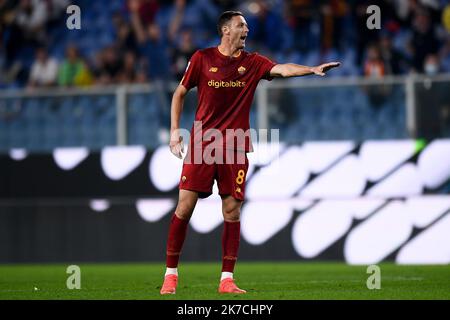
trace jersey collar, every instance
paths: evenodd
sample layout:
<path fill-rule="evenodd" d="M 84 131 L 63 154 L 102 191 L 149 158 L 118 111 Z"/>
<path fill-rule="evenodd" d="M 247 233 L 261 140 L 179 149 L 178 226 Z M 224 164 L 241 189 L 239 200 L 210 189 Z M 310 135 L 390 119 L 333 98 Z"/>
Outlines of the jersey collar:
<path fill-rule="evenodd" d="M 235 57 L 231 56 L 227 56 L 223 54 L 219 51 L 218 46 L 216 46 L 215 49 L 215 51 L 220 58 L 228 60 L 238 60 L 242 58 L 243 56 L 244 50 L 241 50 L 239 56 Z"/>

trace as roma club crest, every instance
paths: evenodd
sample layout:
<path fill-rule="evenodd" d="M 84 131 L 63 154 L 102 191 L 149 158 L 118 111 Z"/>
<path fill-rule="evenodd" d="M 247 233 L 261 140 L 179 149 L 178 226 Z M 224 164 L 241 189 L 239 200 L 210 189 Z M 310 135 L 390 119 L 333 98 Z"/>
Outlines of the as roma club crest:
<path fill-rule="evenodd" d="M 242 75 L 243 74 L 246 72 L 246 68 L 242 66 L 241 65 L 238 69 L 238 73 Z"/>

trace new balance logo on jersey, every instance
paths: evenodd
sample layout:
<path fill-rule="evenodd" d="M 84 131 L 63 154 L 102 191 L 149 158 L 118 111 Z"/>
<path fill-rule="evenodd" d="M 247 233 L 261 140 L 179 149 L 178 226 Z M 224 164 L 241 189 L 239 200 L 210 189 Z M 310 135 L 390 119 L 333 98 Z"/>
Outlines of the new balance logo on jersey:
<path fill-rule="evenodd" d="M 209 73 L 210 72 L 216 73 L 218 70 L 218 68 L 216 67 L 212 67 L 209 69 Z"/>
<path fill-rule="evenodd" d="M 241 66 L 238 68 L 238 73 L 242 75 L 243 74 L 245 73 L 246 69 L 245 67 Z"/>
<path fill-rule="evenodd" d="M 212 80 L 208 81 L 208 87 L 221 88 L 240 88 L 245 87 L 246 82 L 238 81 L 220 81 Z"/>

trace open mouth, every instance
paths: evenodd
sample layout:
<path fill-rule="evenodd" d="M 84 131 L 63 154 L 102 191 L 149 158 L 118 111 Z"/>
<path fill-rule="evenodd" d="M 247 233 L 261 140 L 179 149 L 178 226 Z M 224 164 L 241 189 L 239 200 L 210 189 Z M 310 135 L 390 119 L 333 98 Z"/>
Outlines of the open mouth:
<path fill-rule="evenodd" d="M 244 41 L 246 40 L 247 36 L 242 36 L 240 39 Z"/>

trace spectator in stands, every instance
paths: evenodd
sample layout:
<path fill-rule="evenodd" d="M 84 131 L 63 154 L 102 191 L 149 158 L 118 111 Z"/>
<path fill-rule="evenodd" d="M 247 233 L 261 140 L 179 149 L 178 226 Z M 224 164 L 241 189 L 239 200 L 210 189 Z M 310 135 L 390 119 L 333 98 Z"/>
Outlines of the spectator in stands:
<path fill-rule="evenodd" d="M 48 14 L 48 22 L 56 22 L 62 18 L 66 12 L 67 7 L 69 6 L 71 1 L 67 0 L 44 0 Z"/>
<path fill-rule="evenodd" d="M 46 49 L 42 47 L 36 49 L 35 60 L 32 66 L 28 83 L 29 87 L 39 87 L 52 86 L 56 84 L 57 77 L 58 73 L 58 63 L 56 59 L 49 57 L 48 53 Z"/>
<path fill-rule="evenodd" d="M 433 76 L 439 74 L 441 71 L 440 59 L 439 58 L 436 54 L 429 54 L 425 59 L 423 70 L 426 75 Z"/>
<path fill-rule="evenodd" d="M 398 1 L 394 1 L 394 10 L 397 18 L 403 27 L 410 28 L 415 15 L 421 10 L 427 9 L 428 10 L 439 7 L 436 0 L 402 0 Z"/>
<path fill-rule="evenodd" d="M 442 11 L 442 23 L 444 27 L 448 34 L 450 34 L 450 3 L 446 5 L 446 6 Z"/>
<path fill-rule="evenodd" d="M 120 53 L 121 54 L 125 54 L 125 52 L 130 51 L 137 53 L 138 49 L 138 46 L 136 38 L 131 26 L 118 11 L 113 17 L 113 23 L 116 35 L 116 46 Z"/>
<path fill-rule="evenodd" d="M 11 13 L 12 10 L 16 7 L 17 3 L 17 1 L 15 0 L 0 0 L 0 12 L 1 22 L 4 23 L 7 15 Z M 8 19 L 6 20 L 10 20 L 12 19 Z"/>
<path fill-rule="evenodd" d="M 259 0 L 251 3 L 249 11 L 246 15 L 246 19 L 250 29 L 249 38 L 255 50 L 266 52 L 269 50 L 275 50 L 276 47 L 280 51 L 283 45 L 282 34 L 281 30 L 284 26 L 284 21 L 276 11 L 272 10 L 271 6 L 266 1 Z M 281 32 L 275 32 L 272 30 L 278 30 Z"/>
<path fill-rule="evenodd" d="M 450 29 L 449 31 L 449 35 L 447 36 L 447 40 L 442 47 L 439 54 L 440 56 L 442 67 L 443 71 L 448 72 L 450 72 Z M 450 9 L 449 11 L 449 18 L 450 16 Z"/>
<path fill-rule="evenodd" d="M 12 25 L 14 21 L 16 15 L 18 3 L 16 0 L 0 0 L 0 35 L 3 39 L 3 35 L 8 26 Z"/>
<path fill-rule="evenodd" d="M 429 54 L 436 54 L 439 49 L 439 42 L 437 38 L 435 30 L 431 22 L 429 13 L 424 10 L 420 10 L 416 15 L 413 22 L 413 35 L 411 45 L 413 52 L 413 66 L 417 72 L 423 72 L 423 68 L 425 59 Z"/>
<path fill-rule="evenodd" d="M 118 75 L 118 83 L 141 83 L 147 80 L 147 78 L 142 78 L 143 74 L 146 74 L 138 71 L 143 68 L 140 65 L 134 52 L 129 51 L 125 53 L 123 60 L 123 66 Z"/>
<path fill-rule="evenodd" d="M 391 37 L 388 33 L 383 33 L 380 38 L 379 45 L 381 57 L 384 63 L 385 72 L 386 74 L 397 75 L 409 71 L 410 67 L 410 62 L 404 54 L 392 46 L 392 41 Z"/>
<path fill-rule="evenodd" d="M 89 69 L 86 63 L 79 55 L 77 47 L 70 45 L 66 50 L 66 58 L 61 64 L 59 68 L 58 75 L 58 84 L 61 86 L 67 86 L 88 85 L 92 83 L 92 77 L 90 73 Z"/>
<path fill-rule="evenodd" d="M 16 75 L 12 67 L 13 61 L 13 55 L 8 52 L 8 46 L 10 30 L 14 22 L 18 4 L 17 0 L 0 0 L 0 88 L 2 88 L 14 80 Z"/>
<path fill-rule="evenodd" d="M 22 77 L 24 76 L 23 62 L 20 58 L 20 54 L 22 53 L 25 46 L 36 46 L 42 44 L 45 38 L 45 24 L 47 16 L 45 9 L 45 5 L 39 0 L 28 0 L 14 1 L 4 0 L 0 2 L 0 39 L 4 44 L 4 57 L 7 70 L 4 70 L 2 76 L 6 82 L 12 83 L 19 77 L 26 82 L 27 78 Z"/>
<path fill-rule="evenodd" d="M 88 61 L 82 58 L 81 60 L 82 64 L 82 67 L 79 73 L 75 76 L 74 83 L 75 86 L 89 86 L 93 84 L 94 84 L 94 78 L 92 73 L 90 69 Z"/>
<path fill-rule="evenodd" d="M 136 69 L 135 82 L 141 84 L 147 83 L 151 81 L 152 80 L 149 75 L 150 65 L 149 59 L 148 58 L 144 56 L 140 56 L 136 55 L 137 60 L 136 61 Z"/>
<path fill-rule="evenodd" d="M 142 24 L 144 28 L 154 23 L 155 17 L 159 9 L 159 4 L 157 0 L 128 0 L 128 8 L 131 13 L 137 16 L 135 17 L 138 18 L 140 23 Z"/>
<path fill-rule="evenodd" d="M 332 0 L 326 1 L 321 5 L 321 13 L 322 17 L 321 28 L 321 48 L 324 52 L 332 48 L 339 50 L 343 49 L 344 43 L 343 44 L 344 36 L 344 21 L 346 17 L 350 12 L 350 8 L 347 1 L 339 0 Z"/>
<path fill-rule="evenodd" d="M 104 85 L 108 84 L 108 80 L 106 77 L 106 75 L 101 72 L 103 64 L 103 50 L 101 50 L 96 52 L 93 60 L 92 69 L 93 74 L 95 78 L 95 84 L 98 85 Z"/>
<path fill-rule="evenodd" d="M 386 67 L 384 62 L 381 56 L 380 50 L 378 46 L 373 44 L 367 48 L 367 56 L 364 65 L 364 74 L 366 77 L 377 78 L 382 78 L 386 73 Z"/>
<path fill-rule="evenodd" d="M 172 16 L 170 20 L 168 32 L 167 36 L 171 42 L 175 42 L 182 23 L 184 18 L 185 12 L 186 0 L 177 0 L 175 1 L 174 2 L 174 10 Z"/>
<path fill-rule="evenodd" d="M 133 78 L 137 81 L 165 78 L 170 74 L 179 79 L 190 57 L 199 43 L 211 45 L 217 36 L 211 34 L 210 24 L 221 11 L 239 8 L 248 13 L 251 45 L 258 50 L 270 49 L 276 58 L 288 53 L 299 58 L 299 62 L 319 57 L 317 50 L 334 48 L 349 47 L 343 54 L 350 57 L 356 48 L 356 64 L 346 61 L 345 65 L 350 65 L 347 74 L 353 74 L 361 67 L 367 76 L 381 75 L 382 65 L 365 59 L 364 53 L 371 51 L 369 44 L 378 42 L 381 59 L 383 63 L 383 74 L 400 74 L 414 67 L 416 72 L 424 72 L 426 56 L 438 54 L 442 71 L 450 71 L 450 45 L 439 39 L 438 34 L 450 29 L 450 7 L 445 0 L 384 0 L 375 3 L 382 9 L 382 32 L 389 31 L 389 35 L 382 35 L 379 42 L 379 31 L 367 29 L 367 5 L 376 4 L 369 0 L 333 0 L 321 1 L 303 0 L 281 1 L 249 0 L 242 2 L 233 0 L 124 0 L 123 12 L 129 12 L 129 19 L 125 19 L 120 10 L 113 16 L 112 25 L 106 24 L 100 33 L 107 33 L 111 27 L 115 30 L 114 54 L 99 53 L 96 68 L 97 83 L 117 83 L 126 78 Z M 64 17 L 64 9 L 73 1 L 67 0 L 0 0 L 0 81 L 12 85 L 25 85 L 30 80 L 24 66 L 29 65 L 29 50 L 44 46 L 56 53 L 60 44 L 52 43 L 46 31 L 57 39 L 61 35 L 53 30 L 62 24 L 58 17 Z M 126 75 L 122 73 L 125 63 L 130 67 L 133 59 L 128 52 L 133 50 L 135 62 L 140 67 L 134 78 L 130 77 L 132 68 L 127 68 Z M 164 22 L 164 29 L 156 18 L 159 12 L 172 20 Z M 287 21 L 291 28 L 280 27 L 279 19 Z M 304 52 L 314 49 L 314 54 L 305 56 L 299 53 L 300 49 Z M 188 9 L 196 12 L 194 16 L 186 17 Z M 409 42 L 409 52 L 404 51 L 404 42 Z M 408 31 L 413 31 L 410 41 L 406 40 Z M 92 3 L 88 1 L 85 6 L 87 13 Z M 86 32 L 86 37 L 96 37 L 90 32 Z M 86 63 L 81 63 L 87 74 Z M 84 19 L 96 18 L 86 15 Z M 318 32 L 321 25 L 320 40 Z M 346 31 L 353 25 L 351 32 Z M 391 43 L 396 43 L 397 50 Z M 91 50 L 83 45 L 86 50 Z"/>
<path fill-rule="evenodd" d="M 181 37 L 179 45 L 174 48 L 172 54 L 172 70 L 174 75 L 176 76 L 177 80 L 181 80 L 185 71 L 187 64 L 191 57 L 197 49 L 193 41 L 193 35 L 191 29 L 186 29 L 181 32 Z"/>
<path fill-rule="evenodd" d="M 317 14 L 318 7 L 314 3 L 314 1 L 310 0 L 298 0 L 286 2 L 286 12 L 288 17 L 289 23 L 293 31 L 294 39 L 294 43 L 295 49 L 303 52 L 307 52 L 311 49 L 312 25 L 314 18 Z"/>
<path fill-rule="evenodd" d="M 102 50 L 98 67 L 97 71 L 97 75 L 101 80 L 102 84 L 113 84 L 117 82 L 119 73 L 122 68 L 122 60 L 119 56 L 116 48 L 111 45 Z"/>
<path fill-rule="evenodd" d="M 167 78 L 170 74 L 170 69 L 168 53 L 168 47 L 159 25 L 155 23 L 153 23 L 146 25 L 139 16 L 139 6 L 135 5 L 129 5 L 131 24 L 132 28 L 138 43 L 139 55 L 146 58 L 149 61 L 147 65 L 152 67 L 147 72 L 147 76 L 151 78 Z"/>
<path fill-rule="evenodd" d="M 149 82 L 150 78 L 149 80 L 146 70 L 140 68 L 140 69 L 137 70 L 135 83 L 141 84 L 145 84 Z"/>
<path fill-rule="evenodd" d="M 43 43 L 46 37 L 45 32 L 45 26 L 48 19 L 48 13 L 45 1 L 39 0 L 21 0 L 20 3 L 16 18 L 16 23 L 19 27 L 21 29 L 21 33 L 27 40 L 36 41 L 39 43 Z"/>
<path fill-rule="evenodd" d="M 170 63 L 169 52 L 167 42 L 164 37 L 162 33 L 161 29 L 158 24 L 153 24 L 148 27 L 147 34 L 147 40 L 141 44 L 140 49 L 141 54 L 148 59 L 150 68 L 149 67 L 148 74 L 150 78 L 166 79 L 167 80 L 172 78 L 170 71 Z"/>
<path fill-rule="evenodd" d="M 364 57 L 364 53 L 371 43 L 375 43 L 378 39 L 378 30 L 376 29 L 371 30 L 367 28 L 367 17 L 368 19 L 367 11 L 367 7 L 373 2 L 369 0 L 363 0 L 361 1 L 357 1 L 357 3 L 352 9 L 354 10 L 352 14 L 355 20 L 356 42 L 356 65 L 361 66 L 363 62 Z"/>
<path fill-rule="evenodd" d="M 386 73 L 386 67 L 382 58 L 379 48 L 376 44 L 373 44 L 368 47 L 366 55 L 366 59 L 364 65 L 364 76 L 372 78 L 379 79 L 384 77 Z M 384 86 L 376 85 L 368 85 L 365 89 L 369 99 L 372 108 L 377 109 L 381 107 L 386 100 L 387 95 L 389 92 L 389 88 Z"/>

